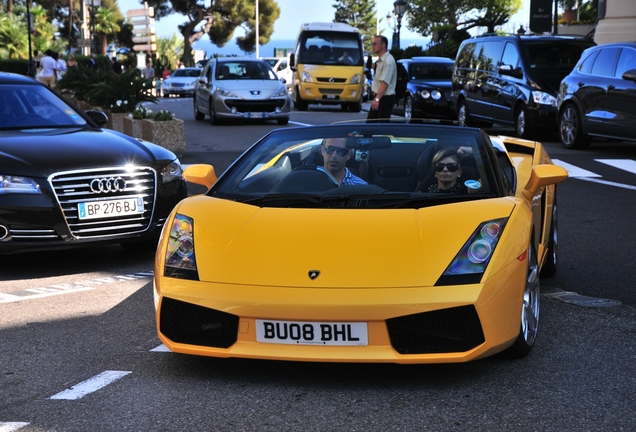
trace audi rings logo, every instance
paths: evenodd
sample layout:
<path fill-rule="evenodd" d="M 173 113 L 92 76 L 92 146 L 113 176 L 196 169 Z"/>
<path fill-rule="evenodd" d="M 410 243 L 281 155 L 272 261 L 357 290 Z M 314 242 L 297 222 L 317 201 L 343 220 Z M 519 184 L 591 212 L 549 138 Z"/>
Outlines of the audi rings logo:
<path fill-rule="evenodd" d="M 126 188 L 126 184 L 125 180 L 121 177 L 112 177 L 108 178 L 97 178 L 92 180 L 90 184 L 90 188 L 92 192 L 98 194 L 102 193 L 115 192 L 123 192 Z"/>

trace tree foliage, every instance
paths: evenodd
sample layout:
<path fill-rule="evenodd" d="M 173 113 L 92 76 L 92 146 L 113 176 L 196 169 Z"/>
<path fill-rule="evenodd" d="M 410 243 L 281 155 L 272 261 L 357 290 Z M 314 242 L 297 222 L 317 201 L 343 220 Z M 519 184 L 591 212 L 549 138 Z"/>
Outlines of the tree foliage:
<path fill-rule="evenodd" d="M 376 0 L 338 0 L 332 6 L 336 9 L 335 13 L 334 22 L 346 23 L 360 30 L 363 37 L 364 47 L 369 53 L 372 49 L 371 44 L 377 29 L 376 17 L 377 15 L 375 7 L 376 5 Z"/>
<path fill-rule="evenodd" d="M 176 13 L 184 15 L 188 20 L 179 26 L 179 30 L 184 39 L 184 64 L 192 65 L 191 45 L 206 34 L 207 34 L 213 44 L 222 47 L 232 38 L 236 29 L 241 26 L 245 31 L 245 36 L 237 36 L 237 43 L 244 52 L 254 52 L 256 45 L 256 17 L 254 0 L 149 0 L 148 5 L 154 7 L 157 19 Z M 280 8 L 275 0 L 258 0 L 259 10 L 259 40 L 260 44 L 268 43 L 273 31 L 273 25 L 280 15 Z"/>

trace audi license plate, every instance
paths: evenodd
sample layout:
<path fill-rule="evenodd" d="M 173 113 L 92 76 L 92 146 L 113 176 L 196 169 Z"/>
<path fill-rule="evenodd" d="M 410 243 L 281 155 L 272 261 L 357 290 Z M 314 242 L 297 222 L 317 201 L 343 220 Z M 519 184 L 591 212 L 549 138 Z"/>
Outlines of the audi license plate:
<path fill-rule="evenodd" d="M 341 322 L 336 323 L 332 322 L 321 323 L 319 322 L 296 322 L 282 321 L 256 320 L 257 342 L 269 343 L 303 345 L 328 345 L 351 346 L 364 346 L 368 345 L 367 323 L 363 322 L 351 322 L 353 323 Z"/>
<path fill-rule="evenodd" d="M 144 205 L 142 197 L 130 197 L 130 198 L 106 201 L 86 202 L 82 202 L 78 204 L 79 219 L 91 219 L 113 217 L 140 214 L 144 213 Z"/>
<path fill-rule="evenodd" d="M 259 118 L 259 119 L 268 117 L 267 116 L 267 114 L 263 112 L 249 112 L 245 113 L 245 118 Z"/>

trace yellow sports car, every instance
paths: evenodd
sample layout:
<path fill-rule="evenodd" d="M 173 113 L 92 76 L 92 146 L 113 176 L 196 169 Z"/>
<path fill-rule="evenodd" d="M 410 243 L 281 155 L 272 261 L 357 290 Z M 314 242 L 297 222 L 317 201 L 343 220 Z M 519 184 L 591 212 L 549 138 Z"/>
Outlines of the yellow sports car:
<path fill-rule="evenodd" d="M 211 187 L 206 194 L 190 197 L 177 205 L 164 227 L 155 262 L 154 298 L 158 336 L 171 351 L 197 355 L 305 361 L 422 363 L 461 362 L 482 358 L 503 351 L 518 358 L 529 353 L 535 341 L 539 318 L 539 276 L 555 273 L 557 260 L 556 184 L 568 178 L 566 170 L 553 164 L 541 143 L 505 137 L 490 137 L 480 129 L 448 125 L 379 123 L 349 123 L 274 130 L 249 149 L 217 180 L 212 166 L 192 165 L 183 172 L 187 180 Z"/>

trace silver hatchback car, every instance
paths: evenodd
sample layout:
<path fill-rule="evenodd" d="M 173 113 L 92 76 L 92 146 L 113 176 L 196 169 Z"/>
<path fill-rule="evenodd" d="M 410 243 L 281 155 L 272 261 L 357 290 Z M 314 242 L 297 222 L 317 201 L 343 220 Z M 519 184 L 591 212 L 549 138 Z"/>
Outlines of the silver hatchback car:
<path fill-rule="evenodd" d="M 213 59 L 206 64 L 197 81 L 193 100 L 194 108 L 194 116 L 196 120 L 203 120 L 208 115 L 210 124 L 215 124 L 224 119 L 264 119 L 276 120 L 281 125 L 285 125 L 289 122 L 291 106 L 291 98 L 283 81 L 279 79 L 268 63 L 260 59 L 230 57 Z"/>

